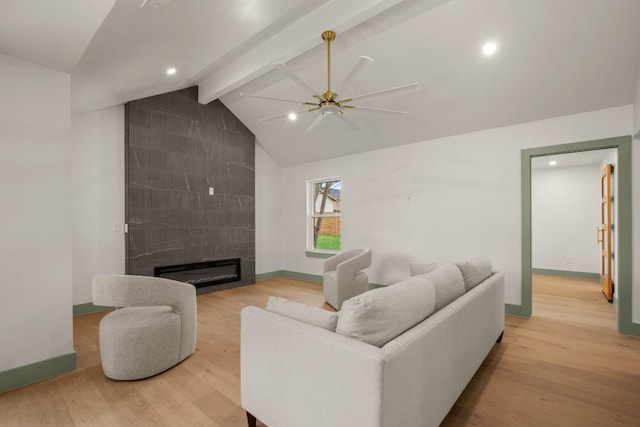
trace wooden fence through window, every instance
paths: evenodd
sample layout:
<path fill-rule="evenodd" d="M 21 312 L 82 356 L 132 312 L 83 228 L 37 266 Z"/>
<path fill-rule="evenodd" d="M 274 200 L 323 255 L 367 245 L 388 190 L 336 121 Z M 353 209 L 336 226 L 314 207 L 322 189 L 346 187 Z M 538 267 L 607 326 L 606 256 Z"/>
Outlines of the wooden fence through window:
<path fill-rule="evenodd" d="M 319 234 L 324 235 L 336 236 L 340 236 L 341 224 L 341 217 L 324 217 L 322 220 L 321 226 Z"/>

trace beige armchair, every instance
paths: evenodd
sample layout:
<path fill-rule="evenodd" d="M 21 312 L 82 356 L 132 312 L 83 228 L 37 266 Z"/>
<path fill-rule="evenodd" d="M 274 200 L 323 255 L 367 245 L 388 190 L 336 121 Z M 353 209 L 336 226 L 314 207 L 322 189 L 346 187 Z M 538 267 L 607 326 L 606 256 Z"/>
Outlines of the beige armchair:
<path fill-rule="evenodd" d="M 105 376 L 117 380 L 132 380 L 150 377 L 168 369 L 182 361 L 195 351 L 197 328 L 197 312 L 195 288 L 189 284 L 162 278 L 124 275 L 96 275 L 92 281 L 93 304 L 99 305 L 121 307 L 105 316 L 101 321 L 99 327 L 100 355 Z"/>
<path fill-rule="evenodd" d="M 349 250 L 331 257 L 325 260 L 323 266 L 323 291 L 325 300 L 333 307 L 338 310 L 341 308 L 343 301 L 352 297 L 360 294 L 368 290 L 368 278 L 367 274 L 361 271 L 371 265 L 372 254 L 370 249 L 366 248 Z"/>

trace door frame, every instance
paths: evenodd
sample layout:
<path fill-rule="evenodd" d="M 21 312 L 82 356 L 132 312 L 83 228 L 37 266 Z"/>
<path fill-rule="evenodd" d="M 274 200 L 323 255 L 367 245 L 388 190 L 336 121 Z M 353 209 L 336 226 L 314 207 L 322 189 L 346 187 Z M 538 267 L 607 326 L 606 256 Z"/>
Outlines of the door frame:
<path fill-rule="evenodd" d="M 617 211 L 617 228 L 618 250 L 615 255 L 618 259 L 618 282 L 615 287 L 618 295 L 618 331 L 623 334 L 640 336 L 640 324 L 632 323 L 632 195 L 631 191 L 632 179 L 632 136 L 617 137 L 526 149 L 521 150 L 521 232 L 522 254 L 521 306 L 509 304 L 505 307 L 508 314 L 524 317 L 531 317 L 532 309 L 532 238 L 531 215 L 531 159 L 535 157 L 616 148 L 618 152 L 616 171 L 618 183 L 618 191 L 616 195 Z"/>

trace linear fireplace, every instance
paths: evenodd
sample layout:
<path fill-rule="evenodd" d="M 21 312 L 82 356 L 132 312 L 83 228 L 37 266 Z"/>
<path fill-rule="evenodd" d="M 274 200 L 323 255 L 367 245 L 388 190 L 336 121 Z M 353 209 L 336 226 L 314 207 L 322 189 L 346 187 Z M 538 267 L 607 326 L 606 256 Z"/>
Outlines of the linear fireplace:
<path fill-rule="evenodd" d="M 154 276 L 190 283 L 197 288 L 205 287 L 237 281 L 241 279 L 241 258 L 235 258 L 233 259 L 219 260 L 177 265 L 156 267 L 154 269 Z"/>

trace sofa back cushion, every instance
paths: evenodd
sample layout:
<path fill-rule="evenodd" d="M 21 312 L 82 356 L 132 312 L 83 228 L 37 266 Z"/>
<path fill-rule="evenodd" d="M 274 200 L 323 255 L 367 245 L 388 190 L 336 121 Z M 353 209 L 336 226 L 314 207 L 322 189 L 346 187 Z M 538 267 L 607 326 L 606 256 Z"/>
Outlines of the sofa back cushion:
<path fill-rule="evenodd" d="M 349 337 L 380 347 L 422 321 L 434 312 L 436 301 L 436 290 L 433 283 L 421 277 L 414 277 L 390 286 L 374 289 L 344 301 L 339 316 L 336 332 Z"/>
<path fill-rule="evenodd" d="M 286 316 L 302 322 L 310 324 L 334 332 L 338 321 L 338 313 L 292 301 L 282 298 L 271 296 L 268 301 L 266 309 L 272 312 Z"/>
<path fill-rule="evenodd" d="M 459 261 L 455 263 L 462 275 L 466 292 L 468 291 L 492 275 L 492 268 L 491 261 L 486 256 L 475 256 Z"/>
<path fill-rule="evenodd" d="M 458 267 L 453 264 L 444 264 L 429 273 L 417 276 L 416 277 L 425 279 L 432 282 L 435 288 L 436 294 L 436 302 L 435 311 L 439 310 L 447 305 L 465 293 L 465 288 L 462 274 Z"/>
<path fill-rule="evenodd" d="M 410 272 L 410 276 L 415 276 L 425 274 L 430 272 L 438 268 L 439 264 L 437 263 L 415 262 L 410 262 L 409 265 Z"/>

